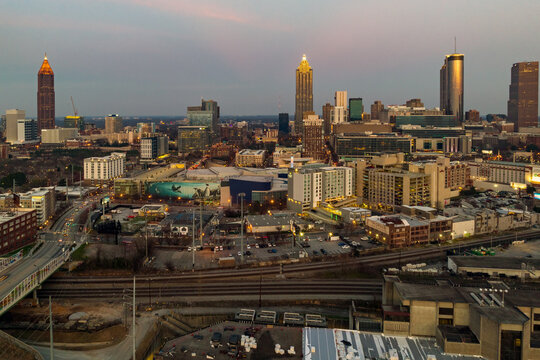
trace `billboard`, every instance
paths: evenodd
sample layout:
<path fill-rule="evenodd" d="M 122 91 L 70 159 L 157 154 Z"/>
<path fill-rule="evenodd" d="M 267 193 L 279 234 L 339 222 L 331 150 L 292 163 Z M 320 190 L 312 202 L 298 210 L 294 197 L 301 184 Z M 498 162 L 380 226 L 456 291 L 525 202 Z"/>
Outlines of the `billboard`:
<path fill-rule="evenodd" d="M 220 196 L 220 184 L 218 183 L 179 182 L 157 182 L 148 184 L 147 189 L 147 194 L 158 197 L 165 198 L 197 199 L 202 198 L 206 200 L 218 200 Z"/>

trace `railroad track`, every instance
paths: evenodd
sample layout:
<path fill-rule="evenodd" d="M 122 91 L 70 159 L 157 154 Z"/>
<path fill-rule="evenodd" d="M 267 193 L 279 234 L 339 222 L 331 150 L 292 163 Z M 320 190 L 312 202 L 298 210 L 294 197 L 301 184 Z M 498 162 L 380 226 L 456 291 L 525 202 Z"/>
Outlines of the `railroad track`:
<path fill-rule="evenodd" d="M 139 281 L 136 286 L 137 297 L 176 298 L 195 297 L 252 296 L 286 295 L 299 297 L 304 295 L 308 297 L 315 295 L 323 295 L 327 296 L 338 295 L 351 296 L 351 297 L 364 295 L 377 296 L 381 295 L 382 289 L 382 282 L 378 281 L 274 281 L 270 282 L 264 281 L 217 283 L 187 283 L 182 285 L 174 284 L 167 284 L 163 282 Z M 108 286 L 75 287 L 54 285 L 45 285 L 37 294 L 41 299 L 50 296 L 54 298 L 73 298 L 118 300 L 131 293 L 132 285 L 123 288 L 120 284 L 112 284 Z"/>
<path fill-rule="evenodd" d="M 311 272 L 329 271 L 339 269 L 346 270 L 357 267 L 378 267 L 382 266 L 397 267 L 405 263 L 444 257 L 448 251 L 461 249 L 462 250 L 490 244 L 496 245 L 510 242 L 517 237 L 513 234 L 509 234 L 490 239 L 480 239 L 458 244 L 445 245 L 441 246 L 399 251 L 377 255 L 365 256 L 343 260 L 288 264 L 281 266 L 275 266 L 232 269 L 217 269 L 170 275 L 145 275 L 137 276 L 137 279 L 144 281 L 162 279 L 169 281 L 209 281 L 217 279 L 256 277 L 281 274 L 290 275 L 300 275 Z M 61 277 L 48 279 L 47 283 L 68 283 L 73 285 L 95 283 L 131 283 L 133 278 L 124 276 L 86 277 Z M 518 240 L 540 239 L 540 230 L 519 233 Z"/>

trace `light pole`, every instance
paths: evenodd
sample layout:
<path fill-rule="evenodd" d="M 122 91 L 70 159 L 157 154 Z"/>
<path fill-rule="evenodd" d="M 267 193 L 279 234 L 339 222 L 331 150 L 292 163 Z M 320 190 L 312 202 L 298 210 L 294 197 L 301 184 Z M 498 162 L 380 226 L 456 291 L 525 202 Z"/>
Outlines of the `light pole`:
<path fill-rule="evenodd" d="M 239 193 L 238 195 L 241 199 L 241 263 L 245 262 L 244 261 L 244 237 L 243 233 L 244 225 L 244 220 L 243 207 L 244 197 L 247 195 L 244 193 Z"/>

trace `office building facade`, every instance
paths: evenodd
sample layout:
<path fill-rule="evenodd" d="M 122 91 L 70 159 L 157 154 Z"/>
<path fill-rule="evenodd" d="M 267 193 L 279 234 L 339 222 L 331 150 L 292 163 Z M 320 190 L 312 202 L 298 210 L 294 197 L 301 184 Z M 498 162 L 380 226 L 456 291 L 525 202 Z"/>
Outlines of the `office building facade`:
<path fill-rule="evenodd" d="M 46 55 L 38 73 L 37 109 L 37 119 L 39 131 L 42 129 L 53 129 L 55 126 L 55 101 L 54 78 L 54 74 Z"/>
<path fill-rule="evenodd" d="M 76 139 L 78 136 L 78 128 L 56 128 L 54 129 L 43 129 L 41 133 L 41 142 L 45 144 L 58 144 L 63 143 L 71 139 Z"/>
<path fill-rule="evenodd" d="M 371 119 L 374 120 L 379 120 L 380 118 L 380 113 L 383 109 L 384 111 L 384 105 L 380 100 L 376 100 L 371 106 L 370 111 L 371 109 Z"/>
<path fill-rule="evenodd" d="M 312 158 L 316 160 L 320 160 L 324 159 L 325 155 L 324 147 L 323 124 L 325 122 L 316 115 L 308 115 L 306 119 L 304 119 L 303 124 L 303 141 L 302 139 L 303 156 Z"/>
<path fill-rule="evenodd" d="M 177 140 L 178 146 L 178 153 L 183 154 L 199 151 L 207 151 L 211 144 L 211 135 L 210 128 L 205 126 L 178 126 L 178 136 Z"/>
<path fill-rule="evenodd" d="M 363 120 L 364 107 L 362 98 L 350 98 L 349 101 L 349 121 L 354 122 L 358 122 Z"/>
<path fill-rule="evenodd" d="M 326 104 L 322 106 L 322 118 L 324 123 L 323 124 L 324 135 L 326 140 L 328 139 L 331 133 L 332 129 L 332 114 L 334 106 L 329 103 L 326 103 Z"/>
<path fill-rule="evenodd" d="M 0 255 L 3 255 L 27 245 L 30 244 L 36 240 L 37 226 L 37 222 L 36 209 L 19 208 L 14 210 L 0 212 L 0 232 L 1 236 L 0 247 Z"/>
<path fill-rule="evenodd" d="M 287 113 L 279 113 L 278 120 L 278 126 L 279 132 L 285 134 L 289 134 L 289 114 Z"/>
<path fill-rule="evenodd" d="M 25 120 L 25 111 L 17 109 L 7 109 L 5 116 L 5 132 L 6 142 L 13 144 L 18 142 L 18 120 Z"/>
<path fill-rule="evenodd" d="M 440 107 L 448 115 L 454 115 L 460 123 L 464 120 L 464 54 L 452 54 L 446 56 L 443 65 L 440 70 Z"/>
<path fill-rule="evenodd" d="M 37 224 L 41 225 L 51 219 L 55 212 L 56 200 L 55 191 L 54 187 L 45 187 L 43 188 L 36 188 L 24 193 L 19 194 L 19 202 L 21 207 L 35 209 L 37 218 Z"/>
<path fill-rule="evenodd" d="M 154 160 L 160 156 L 168 154 L 169 150 L 168 144 L 169 140 L 167 136 L 152 136 L 152 137 L 141 138 L 141 160 Z"/>
<path fill-rule="evenodd" d="M 538 127 L 538 82 L 539 76 L 538 74 L 539 64 L 538 60 L 533 62 L 523 62 L 513 64 L 511 71 L 511 83 L 509 87 L 508 116 L 508 120 L 514 124 L 515 131 L 519 131 L 519 127 Z"/>
<path fill-rule="evenodd" d="M 80 116 L 66 116 L 64 119 L 64 128 L 75 128 L 80 131 L 84 130 L 85 126 L 84 121 L 84 117 Z"/>
<path fill-rule="evenodd" d="M 105 134 L 109 134 L 118 133 L 123 131 L 123 121 L 122 117 L 117 114 L 109 114 L 109 115 L 105 117 Z"/>
<path fill-rule="evenodd" d="M 295 116 L 294 126 L 296 135 L 303 135 L 303 128 L 304 112 L 313 111 L 313 70 L 308 62 L 305 54 L 304 54 L 300 63 L 296 70 Z"/>
<path fill-rule="evenodd" d="M 209 128 L 213 136 L 219 136 L 219 125 L 220 109 L 217 102 L 212 100 L 207 100 L 201 99 L 201 106 L 191 106 L 187 108 L 187 118 L 190 126 L 205 126 Z"/>
<path fill-rule="evenodd" d="M 267 150 L 263 150 L 241 149 L 236 155 L 236 167 L 264 167 L 265 162 L 268 155 Z"/>
<path fill-rule="evenodd" d="M 341 135 L 335 135 L 333 143 L 336 153 L 341 157 L 360 157 L 367 154 L 378 153 L 396 153 L 398 152 L 409 153 L 413 151 L 415 147 L 415 143 L 414 139 L 409 137 L 387 136 L 345 135 L 347 134 Z"/>
<path fill-rule="evenodd" d="M 18 119 L 17 122 L 17 143 L 20 144 L 39 142 L 39 138 L 38 133 L 39 133 L 38 124 L 37 120 L 31 119 Z"/>

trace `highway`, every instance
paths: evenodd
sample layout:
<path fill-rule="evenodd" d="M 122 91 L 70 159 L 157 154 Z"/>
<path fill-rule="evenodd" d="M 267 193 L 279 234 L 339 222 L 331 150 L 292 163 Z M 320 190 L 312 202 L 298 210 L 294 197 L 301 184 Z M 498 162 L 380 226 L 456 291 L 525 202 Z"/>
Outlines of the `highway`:
<path fill-rule="evenodd" d="M 77 238 L 77 228 L 74 226 L 66 226 L 80 215 L 80 213 L 89 205 L 85 205 L 81 202 L 75 202 L 73 206 L 67 209 L 64 213 L 52 226 L 50 231 L 43 231 L 38 234 L 41 244 L 35 252 L 26 256 L 11 266 L 0 272 L 0 277 L 7 276 L 4 280 L 0 282 L 0 299 L 3 299 L 24 280 L 37 271 L 43 269 L 51 260 L 60 256 L 69 250 L 69 243 L 74 243 L 76 238 L 79 241 L 84 241 L 84 236 Z M 38 279 L 39 283 L 45 279 Z M 3 308 L 2 311 L 8 310 Z"/>

